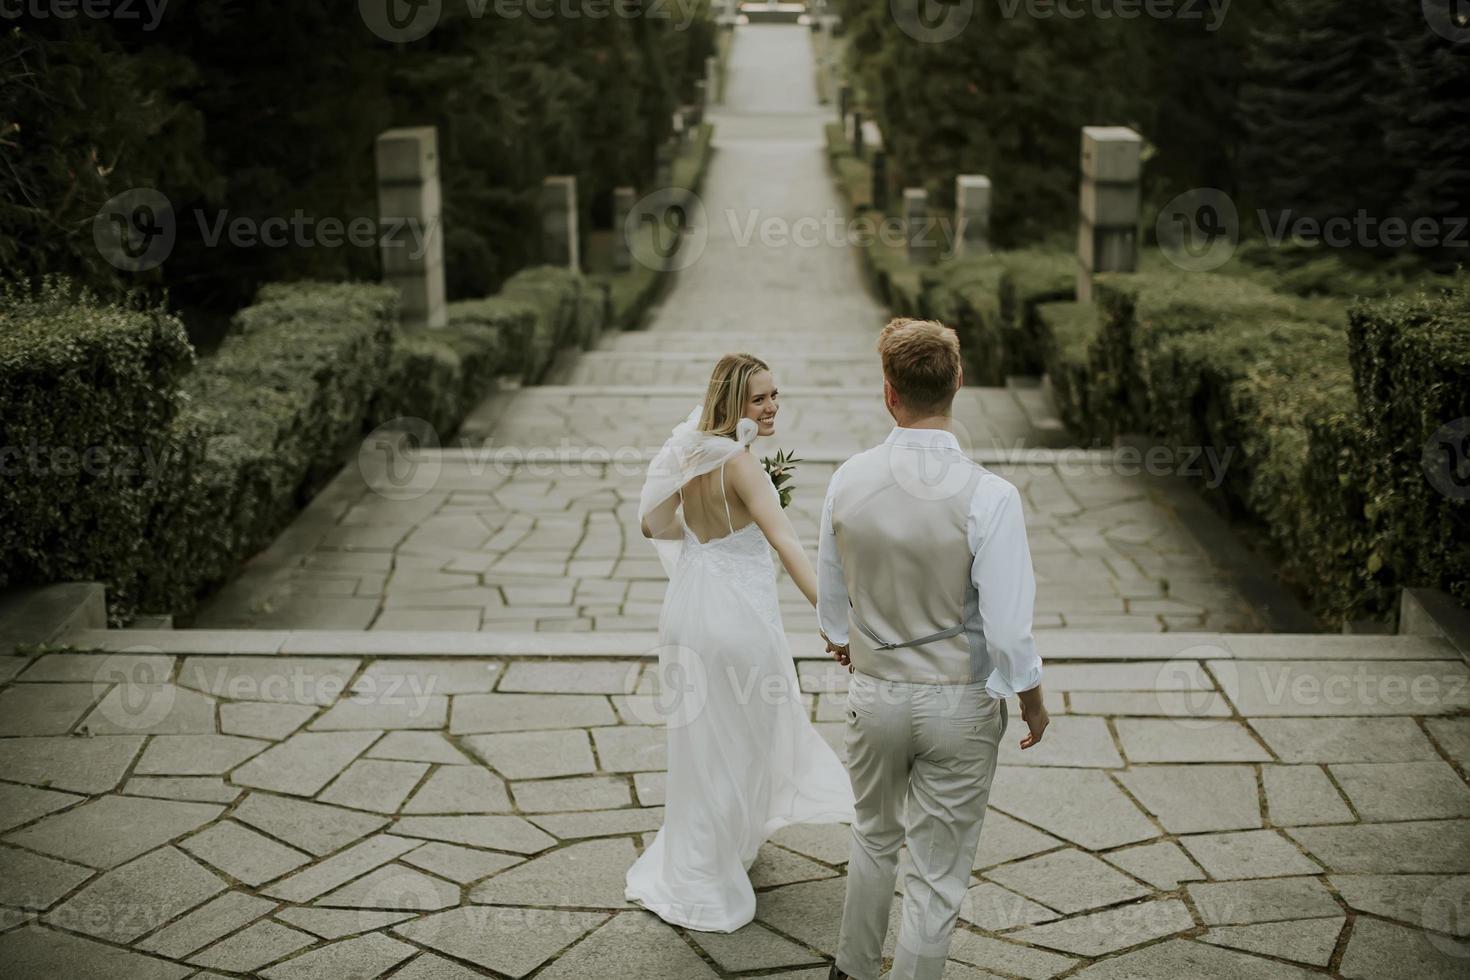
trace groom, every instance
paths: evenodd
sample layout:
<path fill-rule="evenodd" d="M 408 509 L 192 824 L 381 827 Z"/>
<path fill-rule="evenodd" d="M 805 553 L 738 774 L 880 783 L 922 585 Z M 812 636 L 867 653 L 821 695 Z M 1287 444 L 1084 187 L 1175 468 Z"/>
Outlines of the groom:
<path fill-rule="evenodd" d="M 1013 486 L 968 458 L 953 433 L 952 402 L 963 380 L 956 334 L 938 323 L 899 318 L 879 334 L 885 404 L 897 424 L 883 444 L 853 457 L 836 470 L 828 489 L 819 537 L 819 618 L 829 651 L 850 670 L 846 734 L 847 764 L 856 799 L 845 906 L 831 980 L 877 980 L 892 899 L 900 845 L 907 844 L 909 864 L 891 980 L 940 980 L 958 911 L 968 886 L 1007 714 L 1004 698 L 1017 695 L 1029 733 L 1019 742 L 1023 750 L 1039 742 L 1049 722 L 1040 687 L 1041 667 L 1032 636 L 1034 581 L 1019 493 Z"/>

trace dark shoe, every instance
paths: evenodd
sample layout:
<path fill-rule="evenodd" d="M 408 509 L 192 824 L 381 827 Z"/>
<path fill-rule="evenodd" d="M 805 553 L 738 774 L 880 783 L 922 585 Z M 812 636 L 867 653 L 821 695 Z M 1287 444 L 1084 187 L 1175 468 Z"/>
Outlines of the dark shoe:
<path fill-rule="evenodd" d="M 841 971 L 834 962 L 829 972 L 828 980 L 851 980 L 848 974 Z"/>

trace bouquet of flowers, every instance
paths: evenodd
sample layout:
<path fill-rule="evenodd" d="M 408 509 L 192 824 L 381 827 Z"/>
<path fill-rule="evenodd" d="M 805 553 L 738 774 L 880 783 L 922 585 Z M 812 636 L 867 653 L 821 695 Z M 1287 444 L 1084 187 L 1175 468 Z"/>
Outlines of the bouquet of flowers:
<path fill-rule="evenodd" d="M 779 495 L 780 504 L 783 509 L 788 507 L 794 485 L 793 480 L 795 465 L 803 461 L 783 451 L 779 451 L 773 456 L 763 457 L 761 462 Z"/>

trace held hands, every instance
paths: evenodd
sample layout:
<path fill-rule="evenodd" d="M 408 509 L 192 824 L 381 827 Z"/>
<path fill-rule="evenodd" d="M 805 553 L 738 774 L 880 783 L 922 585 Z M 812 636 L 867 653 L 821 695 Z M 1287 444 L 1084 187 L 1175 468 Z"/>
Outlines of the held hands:
<path fill-rule="evenodd" d="M 1049 716 L 1043 701 L 1040 685 L 1031 689 L 1020 693 L 1018 697 L 1020 703 L 1022 719 L 1029 729 L 1028 734 L 1019 743 L 1021 750 L 1029 749 L 1040 742 L 1049 723 Z"/>
<path fill-rule="evenodd" d="M 824 631 L 819 629 L 819 633 L 826 645 L 826 651 L 840 664 L 847 667 L 850 673 L 853 671 L 850 661 L 849 648 L 847 644 L 839 645 L 835 644 L 829 639 Z"/>

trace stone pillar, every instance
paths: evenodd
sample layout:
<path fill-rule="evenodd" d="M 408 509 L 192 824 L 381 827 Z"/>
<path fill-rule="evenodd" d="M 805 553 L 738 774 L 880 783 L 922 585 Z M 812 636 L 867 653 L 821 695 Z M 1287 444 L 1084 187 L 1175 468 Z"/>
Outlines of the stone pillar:
<path fill-rule="evenodd" d="M 854 110 L 852 114 L 852 128 L 851 141 L 852 151 L 855 157 L 860 160 L 864 157 L 863 112 Z"/>
<path fill-rule="evenodd" d="M 852 86 L 845 82 L 839 85 L 837 95 L 838 121 L 845 126 L 851 106 Z"/>
<path fill-rule="evenodd" d="M 1099 272 L 1136 270 L 1139 211 L 1142 137 L 1131 129 L 1124 127 L 1083 127 L 1081 143 L 1081 183 L 1079 199 L 1077 292 L 1079 301 L 1090 301 L 1092 297 L 1092 275 Z"/>
<path fill-rule="evenodd" d="M 871 206 L 875 209 L 881 211 L 885 210 L 887 205 L 887 179 L 886 156 L 883 150 L 874 150 L 870 163 L 871 182 L 870 191 Z"/>
<path fill-rule="evenodd" d="M 626 230 L 628 216 L 632 211 L 635 203 L 636 195 L 634 188 L 625 186 L 613 189 L 613 208 L 612 261 L 614 271 L 621 272 L 629 270 L 632 264 L 631 250 Z"/>
<path fill-rule="evenodd" d="M 376 163 L 381 256 L 384 282 L 397 287 L 401 295 L 401 323 L 408 330 L 443 327 L 447 320 L 439 171 L 436 128 L 431 126 L 391 129 L 380 134 L 376 141 Z"/>
<path fill-rule="evenodd" d="M 928 264 L 933 260 L 935 251 L 935 242 L 932 230 L 929 226 L 929 216 L 927 192 L 924 188 L 904 188 L 903 197 L 903 219 L 907 244 L 907 257 L 912 264 Z"/>
<path fill-rule="evenodd" d="M 955 187 L 956 212 L 955 224 L 954 255 L 988 254 L 992 185 L 988 177 L 977 175 L 957 175 Z"/>
<path fill-rule="evenodd" d="M 542 240 L 542 258 L 547 264 L 566 267 L 575 270 L 580 269 L 578 222 L 578 211 L 575 176 L 549 176 L 544 178 L 541 200 Z"/>
<path fill-rule="evenodd" d="M 707 56 L 705 63 L 705 93 L 708 106 L 721 103 L 723 94 L 721 91 L 719 82 L 718 59 L 714 56 Z"/>

